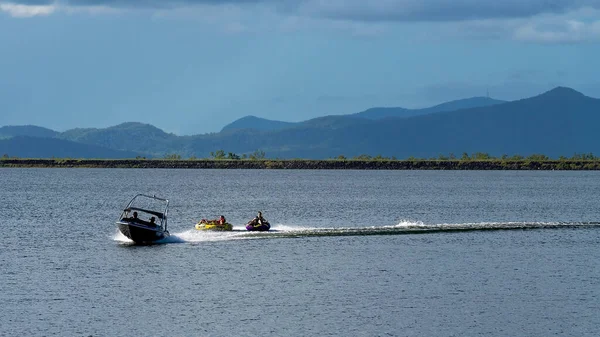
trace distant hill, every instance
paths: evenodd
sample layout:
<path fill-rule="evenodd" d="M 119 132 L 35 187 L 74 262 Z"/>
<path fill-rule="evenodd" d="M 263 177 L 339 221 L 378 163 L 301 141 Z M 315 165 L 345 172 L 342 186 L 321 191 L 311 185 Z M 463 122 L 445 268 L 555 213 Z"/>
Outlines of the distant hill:
<path fill-rule="evenodd" d="M 361 153 L 391 155 L 401 158 L 412 156 L 429 158 L 451 153 L 460 156 L 462 152 L 485 152 L 499 156 L 503 154 L 518 154 L 525 155 L 541 153 L 554 157 L 590 152 L 600 153 L 600 143 L 597 139 L 595 127 L 600 121 L 600 100 L 588 97 L 572 89 L 559 87 L 540 95 L 527 99 L 484 107 L 437 113 L 398 120 L 377 121 L 370 126 L 377 129 L 378 133 L 367 133 L 351 147 L 347 146 L 361 129 L 354 126 L 345 129 L 331 136 L 337 141 L 330 146 L 340 150 L 349 155 L 357 155 Z"/>
<path fill-rule="evenodd" d="M 94 128 L 82 129 L 81 128 L 68 130 L 56 136 L 57 138 L 71 141 L 125 151 L 133 151 L 137 153 L 144 153 L 150 155 L 159 155 L 168 153 L 179 145 L 177 141 L 186 137 L 179 137 L 173 134 L 168 134 L 152 125 L 133 122 L 127 122 L 111 127 L 99 129 Z"/>
<path fill-rule="evenodd" d="M 440 104 L 429 108 L 416 109 L 424 114 L 440 112 L 456 111 L 458 110 L 476 108 L 489 106 L 504 103 L 506 103 L 506 101 L 494 99 L 489 97 L 473 97 L 471 98 L 456 100 Z"/>
<path fill-rule="evenodd" d="M 241 132 L 227 137 L 217 134 L 208 141 L 199 139 L 189 148 L 197 153 L 213 148 L 218 148 L 238 153 L 246 153 L 260 148 L 271 158 L 330 158 L 342 155 L 350 157 L 364 154 L 403 158 L 411 156 L 428 158 L 453 153 L 458 157 L 463 153 L 485 152 L 495 156 L 519 154 L 524 155 L 540 153 L 555 157 L 562 155 L 570 156 L 576 153 L 600 153 L 600 142 L 597 138 L 596 126 L 600 121 L 600 100 L 588 97 L 572 89 L 559 87 L 540 95 L 522 100 L 448 112 L 440 112 L 405 118 L 392 118 L 373 120 L 357 118 L 352 122 L 340 127 L 331 127 L 327 125 L 330 121 L 323 124 L 310 125 L 305 122 L 303 126 L 249 135 Z"/>
<path fill-rule="evenodd" d="M 241 118 L 223 127 L 221 131 L 225 131 L 245 129 L 253 129 L 261 131 L 269 131 L 273 130 L 282 129 L 295 125 L 295 123 L 289 122 L 278 121 L 265 119 L 250 115 Z"/>
<path fill-rule="evenodd" d="M 415 109 L 415 110 L 398 107 L 374 107 L 358 113 L 352 114 L 350 116 L 360 117 L 368 119 L 375 120 L 381 119 L 389 117 L 411 117 L 419 114 L 419 110 Z"/>
<path fill-rule="evenodd" d="M 596 127 L 600 122 L 600 100 L 588 97 L 570 88 L 559 87 L 537 96 L 512 102 L 501 102 L 479 98 L 450 102 L 434 107 L 419 115 L 398 117 L 382 114 L 375 118 L 344 115 L 321 117 L 298 123 L 288 123 L 285 128 L 231 128 L 219 133 L 190 136 L 178 136 L 167 133 L 151 125 L 139 123 L 126 123 L 104 129 L 72 129 L 45 140 L 17 137 L 2 140 L 1 152 L 11 156 L 28 157 L 66 156 L 73 157 L 123 158 L 138 155 L 149 157 L 161 157 L 167 154 L 178 154 L 185 158 L 192 156 L 203 158 L 218 150 L 239 154 L 250 154 L 258 150 L 264 151 L 268 158 L 301 158 L 320 159 L 340 156 L 353 157 L 361 154 L 401 158 L 416 157 L 429 158 L 452 153 L 459 158 L 464 153 L 484 152 L 495 156 L 520 154 L 525 156 L 536 153 L 544 154 L 555 158 L 561 155 L 570 156 L 576 153 L 600 153 L 600 147 Z M 39 146 L 46 152 L 33 152 Z M 64 151 L 75 147 L 80 152 Z M 55 141 L 68 141 L 71 143 L 55 143 Z M 118 152 L 109 153 L 107 149 Z M 459 106 L 464 108 L 451 110 Z"/>
<path fill-rule="evenodd" d="M 354 124 L 358 121 L 350 118 L 361 118 L 375 120 L 386 118 L 404 118 L 438 112 L 449 111 L 478 107 L 488 106 L 505 102 L 487 97 L 474 97 L 444 103 L 431 107 L 419 109 L 408 109 L 400 107 L 379 107 L 371 108 L 361 112 L 343 115 L 333 115 L 315 118 L 301 122 L 285 122 L 265 119 L 253 116 L 247 116 L 239 119 L 225 126 L 221 131 L 226 131 L 246 129 L 253 129 L 263 131 L 272 131 L 286 129 L 299 126 L 305 127 L 310 125 L 323 127 L 325 125 L 338 128 L 348 124 Z"/>
<path fill-rule="evenodd" d="M 386 108 L 371 108 L 355 114 L 349 115 L 376 120 L 393 117 L 396 118 L 404 118 L 440 112 L 453 111 L 472 108 L 488 106 L 503 103 L 505 103 L 505 101 L 498 100 L 487 97 L 475 97 L 447 102 L 432 107 L 417 109 L 407 109 L 398 107 Z"/>
<path fill-rule="evenodd" d="M 124 158 L 134 158 L 139 154 L 128 151 L 120 151 L 97 146 L 78 143 L 60 139 L 23 136 L 16 136 L 9 139 L 0 139 L 0 156 L 5 154 L 11 157 L 30 158 L 50 158 L 54 157 L 59 158 L 113 158 L 117 159 Z"/>
<path fill-rule="evenodd" d="M 0 138 L 6 138 L 16 136 L 20 136 L 43 137 L 50 138 L 56 136 L 58 132 L 47 128 L 31 125 L 26 125 L 24 126 L 6 126 L 0 127 Z"/>
<path fill-rule="evenodd" d="M 308 128 L 312 127 L 321 129 L 325 128 L 332 129 L 336 129 L 346 127 L 352 125 L 359 125 L 365 122 L 367 119 L 352 116 L 342 115 L 332 115 L 328 116 L 320 117 L 297 123 L 294 127 L 297 128 Z"/>

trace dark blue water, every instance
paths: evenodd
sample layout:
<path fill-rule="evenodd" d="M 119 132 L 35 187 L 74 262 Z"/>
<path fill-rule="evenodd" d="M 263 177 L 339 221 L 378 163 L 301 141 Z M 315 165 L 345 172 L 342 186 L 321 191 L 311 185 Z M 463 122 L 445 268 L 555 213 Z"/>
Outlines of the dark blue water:
<path fill-rule="evenodd" d="M 0 169 L 0 226 L 3 234 L 0 252 L 0 335 L 171 336 L 600 336 L 600 213 L 599 208 L 600 172 L 345 171 L 40 169 Z M 169 228 L 173 236 L 163 244 L 137 247 L 118 234 L 114 223 L 128 200 L 139 192 L 170 198 Z M 192 227 L 198 220 L 223 214 L 234 226 L 234 232 L 210 233 L 197 231 Z M 259 209 L 272 224 L 274 232 L 248 233 L 242 227 Z"/>

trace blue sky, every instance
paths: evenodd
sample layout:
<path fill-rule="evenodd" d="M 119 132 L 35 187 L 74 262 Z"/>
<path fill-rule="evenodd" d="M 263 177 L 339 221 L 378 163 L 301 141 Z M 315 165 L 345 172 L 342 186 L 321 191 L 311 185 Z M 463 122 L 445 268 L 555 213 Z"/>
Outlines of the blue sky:
<path fill-rule="evenodd" d="M 450 100 L 490 94 L 494 98 L 512 100 L 533 96 L 559 85 L 571 87 L 589 96 L 600 97 L 600 80 L 596 77 L 600 66 L 600 0 L 369 0 L 10 0 L 0 0 L 0 126 L 33 124 L 61 131 L 77 127 L 106 127 L 129 121 L 148 123 L 175 134 L 195 134 L 219 131 L 224 125 L 246 115 L 286 121 L 298 121 L 325 115 L 352 113 L 376 106 L 426 107 Z"/>

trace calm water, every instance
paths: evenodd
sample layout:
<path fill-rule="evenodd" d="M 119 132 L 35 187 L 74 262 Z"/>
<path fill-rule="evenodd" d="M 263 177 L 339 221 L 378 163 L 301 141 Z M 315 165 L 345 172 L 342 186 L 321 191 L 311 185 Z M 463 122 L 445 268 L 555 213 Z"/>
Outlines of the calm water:
<path fill-rule="evenodd" d="M 28 169 L 0 169 L 0 227 L 3 233 L 0 251 L 0 335 L 182 336 L 600 336 L 600 172 L 286 171 L 242 170 Z M 169 228 L 173 235 L 165 244 L 134 246 L 118 233 L 114 223 L 124 205 L 137 193 L 157 194 L 171 200 Z M 234 226 L 234 232 L 210 233 L 195 231 L 192 226 L 201 218 L 213 218 L 223 214 Z M 243 224 L 261 210 L 276 231 L 261 234 L 242 231 Z"/>

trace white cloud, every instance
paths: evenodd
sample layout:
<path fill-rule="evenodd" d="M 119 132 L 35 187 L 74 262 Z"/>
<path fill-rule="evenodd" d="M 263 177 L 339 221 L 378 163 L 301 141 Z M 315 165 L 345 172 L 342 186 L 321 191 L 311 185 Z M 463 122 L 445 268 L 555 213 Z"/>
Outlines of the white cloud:
<path fill-rule="evenodd" d="M 45 4 L 35 5 L 21 4 L 13 2 L 3 2 L 0 0 L 0 12 L 6 12 L 11 16 L 17 18 L 28 18 L 38 16 L 47 16 L 55 13 L 62 12 L 69 14 L 87 13 L 88 14 L 114 14 L 124 11 L 118 8 L 98 5 L 82 6 L 69 6 L 61 2 L 55 2 L 49 1 Z"/>
<path fill-rule="evenodd" d="M 430 22 L 435 21 L 444 22 L 477 20 L 499 18 L 526 18 L 546 14 L 559 14 L 584 8 L 591 8 L 600 9 L 600 0 L 442 0 L 10 0 L 11 4 L 18 6 L 28 6 L 24 10 L 29 11 L 41 5 L 50 5 L 57 3 L 64 7 L 84 7 L 95 6 L 134 10 L 141 9 L 170 10 L 198 6 L 233 6 L 242 8 L 266 6 L 285 15 L 294 15 L 341 20 L 369 22 Z"/>
<path fill-rule="evenodd" d="M 60 11 L 68 14 L 72 14 L 85 13 L 94 15 L 109 14 L 114 14 L 123 12 L 123 10 L 117 8 L 105 6 L 76 6 L 78 7 L 70 6 L 63 6 L 59 7 L 55 5 Z"/>
<path fill-rule="evenodd" d="M 441 23 L 439 32 L 441 36 L 456 38 L 497 39 L 506 39 L 534 43 L 586 43 L 600 41 L 600 19 L 600 11 L 588 8 L 578 10 L 561 14 L 551 14 L 539 15 L 529 18 L 496 19 L 474 20 L 455 23 Z"/>
<path fill-rule="evenodd" d="M 48 5 L 27 5 L 11 3 L 0 3 L 0 11 L 6 12 L 13 17 L 22 18 L 32 17 L 37 16 L 46 16 L 52 14 L 57 9 L 56 5 L 52 4 Z"/>
<path fill-rule="evenodd" d="M 426 33 L 424 39 L 447 38 L 504 39 L 540 43 L 578 43 L 600 40 L 600 0 L 556 0 L 552 2 L 545 0 L 378 0 L 162 0 L 90 0 L 86 1 L 64 0 L 12 0 L 8 2 L 0 0 L 0 9 L 14 17 L 30 17 L 51 14 L 57 12 L 72 14 L 84 13 L 93 14 L 103 14 L 119 12 L 144 11 L 158 18 L 179 20 L 190 19 L 228 34 L 250 34 L 260 32 L 327 31 L 338 32 L 345 35 L 367 37 L 386 35 L 397 27 L 411 25 Z"/>
<path fill-rule="evenodd" d="M 594 0 L 455 0 L 304 0 L 288 1 L 297 5 L 287 7 L 304 15 L 344 20 L 371 22 L 377 21 L 398 22 L 445 22 L 477 20 L 498 18 L 502 19 L 517 18 L 526 18 L 546 14 L 559 14 L 580 9 L 586 7 L 600 9 L 600 0 Z"/>
<path fill-rule="evenodd" d="M 572 43 L 590 41 L 600 40 L 600 21 L 590 22 L 585 22 L 574 20 L 567 20 L 560 22 L 541 22 L 539 23 L 533 22 L 525 24 L 517 28 L 514 32 L 514 38 L 518 40 L 534 42 L 553 43 Z"/>

